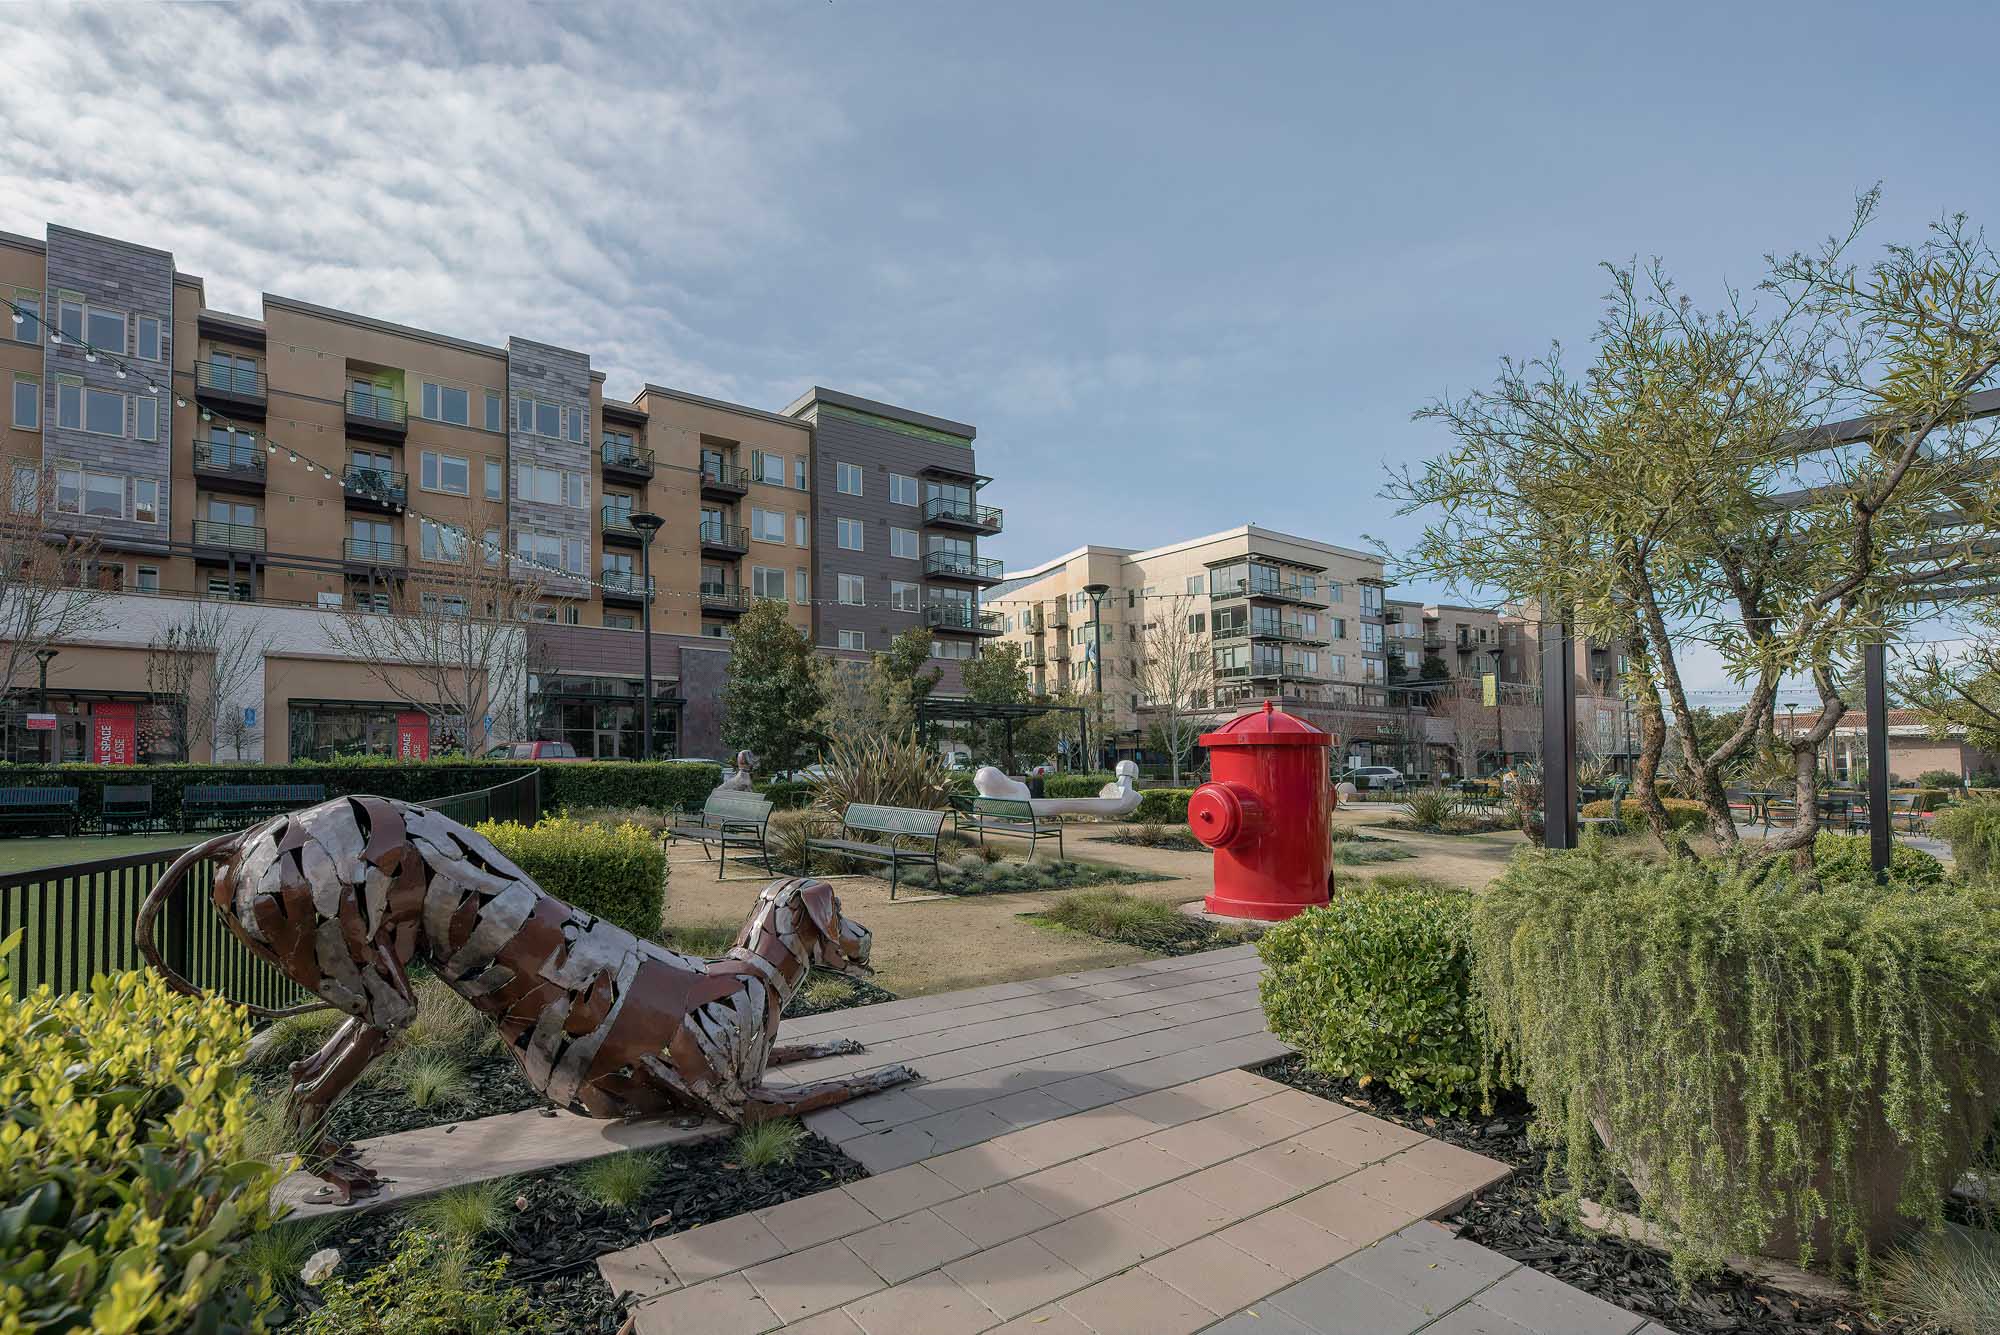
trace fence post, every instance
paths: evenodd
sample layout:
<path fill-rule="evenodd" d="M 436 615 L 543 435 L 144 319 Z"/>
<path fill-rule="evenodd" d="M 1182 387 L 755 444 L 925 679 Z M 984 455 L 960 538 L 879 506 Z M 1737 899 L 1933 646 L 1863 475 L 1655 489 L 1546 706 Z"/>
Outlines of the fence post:
<path fill-rule="evenodd" d="M 168 908 L 165 937 L 162 943 L 162 954 L 169 967 L 181 977 L 192 982 L 190 941 L 194 905 L 190 902 L 198 892 L 194 879 L 191 875 L 183 881 Z M 153 884 L 163 875 L 174 859 L 170 857 L 155 862 Z"/>

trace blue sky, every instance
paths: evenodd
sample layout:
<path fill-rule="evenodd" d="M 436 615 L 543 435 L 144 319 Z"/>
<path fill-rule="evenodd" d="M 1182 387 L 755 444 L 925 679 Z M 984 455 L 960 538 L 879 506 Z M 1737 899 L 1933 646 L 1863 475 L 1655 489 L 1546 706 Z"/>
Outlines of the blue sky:
<path fill-rule="evenodd" d="M 1427 398 L 1487 383 L 1498 357 L 1586 339 L 1604 285 L 1596 261 L 1661 254 L 1698 298 L 1757 277 L 1763 252 L 1809 245 L 1841 222 L 1855 193 L 1880 179 L 1887 193 L 1875 240 L 1910 237 L 1946 209 L 1996 218 L 1989 60 L 2000 23 L 1989 6 L 1470 6 L 918 4 L 804 0 L 708 6 L 5 8 L 0 17 L 9 73 L 0 83 L 0 227 L 36 234 L 49 219 L 170 247 L 219 304 L 252 311 L 264 289 L 494 341 L 514 333 L 588 349 L 617 394 L 650 379 L 774 408 L 816 381 L 973 422 L 1009 528 L 991 549 L 1019 568 L 1086 541 L 1141 546 L 1250 521 L 1348 544 L 1412 533 L 1378 496 L 1385 466 L 1439 449 L 1439 428 L 1409 420 Z"/>

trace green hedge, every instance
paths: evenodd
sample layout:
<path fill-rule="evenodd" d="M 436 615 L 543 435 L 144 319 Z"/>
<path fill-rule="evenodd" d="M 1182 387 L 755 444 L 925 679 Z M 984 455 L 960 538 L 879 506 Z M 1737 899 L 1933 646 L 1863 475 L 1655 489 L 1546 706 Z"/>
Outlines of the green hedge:
<path fill-rule="evenodd" d="M 1706 807 L 1700 802 L 1686 799 L 1662 797 L 1668 829 L 1678 830 L 1702 827 L 1707 819 Z M 1630 829 L 1643 829 L 1648 826 L 1645 809 L 1628 795 L 1622 801 L 1619 811 L 1620 817 Z M 1613 802 L 1607 798 L 1583 804 L 1580 811 L 1580 817 L 1609 819 L 1612 815 Z"/>
<path fill-rule="evenodd" d="M 1936 834 L 1950 845 L 1957 866 L 1964 874 L 1976 880 L 2000 881 L 2000 798 L 1984 797 L 1946 809 L 1938 814 L 1934 823 Z"/>
<path fill-rule="evenodd" d="M 0 1330 L 137 1332 L 261 1330 L 270 1287 L 239 1272 L 235 1263 L 249 1238 L 275 1222 L 269 1194 L 284 1169 L 265 1160 L 249 1139 L 255 1097 L 242 1067 L 251 1034 L 244 1013 L 218 995 L 183 998 L 152 970 L 97 976 L 88 990 L 55 997 L 43 989 L 15 1000 L 4 969 L 11 942 L 0 943 L 0 1203 Z"/>
<path fill-rule="evenodd" d="M 1193 789 L 1158 788 L 1141 791 L 1139 805 L 1128 820 L 1149 824 L 1185 823 L 1188 818 L 1188 808 Z"/>
<path fill-rule="evenodd" d="M 487 822 L 476 828 L 549 893 L 649 940 L 657 940 L 662 930 L 667 874 L 664 850 L 655 836 L 633 823 L 614 826 L 586 823 L 558 817 L 527 826 L 514 822 Z"/>
<path fill-rule="evenodd" d="M 756 787 L 756 791 L 773 805 L 776 810 L 801 810 L 812 804 L 816 794 L 815 785 L 805 782 L 774 780 Z"/>
<path fill-rule="evenodd" d="M 1325 907 L 1309 910 L 1267 931 L 1258 946 L 1267 968 L 1259 990 L 1272 1033 L 1298 1049 L 1313 1068 L 1332 1075 L 1382 1082 L 1413 1105 L 1449 1113 L 1464 1112 L 1477 1103 L 1483 1062 L 1480 1031 L 1472 990 L 1473 965 L 1469 941 L 1470 894 L 1437 888 L 1380 888 L 1365 884 L 1344 890 Z"/>
<path fill-rule="evenodd" d="M 563 762 L 456 760 L 404 761 L 386 759 L 376 761 L 300 762 L 288 765 L 170 764 L 114 767 L 91 764 L 40 766 L 0 764 L 0 787 L 69 786 L 78 788 L 80 808 L 87 821 L 101 813 L 101 790 L 107 785 L 154 785 L 154 812 L 171 821 L 179 812 L 184 787 L 207 784 L 322 784 L 330 797 L 364 793 L 421 803 L 506 782 L 532 769 L 541 769 L 543 804 L 551 810 L 597 806 L 698 807 L 720 780 L 720 767 L 711 762 Z"/>
<path fill-rule="evenodd" d="M 1044 796 L 1052 798 L 1084 798 L 1097 796 L 1106 785 L 1116 782 L 1116 775 L 1103 772 L 1091 773 L 1050 774 L 1044 781 Z"/>

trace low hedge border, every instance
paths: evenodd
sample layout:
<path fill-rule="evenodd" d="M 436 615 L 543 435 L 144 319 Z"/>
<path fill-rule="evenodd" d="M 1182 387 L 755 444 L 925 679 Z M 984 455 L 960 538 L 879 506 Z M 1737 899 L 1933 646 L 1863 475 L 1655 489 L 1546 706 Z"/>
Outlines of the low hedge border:
<path fill-rule="evenodd" d="M 633 762 L 611 761 L 562 762 L 464 760 L 301 762 L 285 765 L 172 764 L 121 766 L 78 764 L 43 766 L 0 764 L 0 788 L 58 786 L 78 788 L 80 813 L 87 822 L 101 815 L 104 786 L 153 784 L 155 813 L 171 821 L 178 812 L 185 787 L 206 784 L 324 784 L 329 797 L 368 794 L 421 803 L 503 783 L 531 770 L 541 769 L 543 805 L 551 810 L 600 806 L 645 806 L 664 810 L 698 808 L 721 779 L 720 766 L 710 762 L 686 761 Z"/>
<path fill-rule="evenodd" d="M 658 941 L 662 931 L 668 870 L 663 847 L 655 836 L 634 823 L 610 826 L 555 817 L 529 826 L 514 822 L 486 822 L 476 828 L 546 892 L 648 940 Z"/>

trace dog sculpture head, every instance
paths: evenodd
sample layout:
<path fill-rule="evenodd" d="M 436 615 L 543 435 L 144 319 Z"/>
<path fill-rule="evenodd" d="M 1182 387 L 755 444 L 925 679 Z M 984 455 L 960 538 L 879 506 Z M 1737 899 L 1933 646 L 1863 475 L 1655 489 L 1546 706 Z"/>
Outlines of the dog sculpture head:
<path fill-rule="evenodd" d="M 809 963 L 822 969 L 857 977 L 871 976 L 873 971 L 869 964 L 872 940 L 868 929 L 844 915 L 838 898 L 830 884 L 814 879 L 805 879 L 795 883 L 798 895 L 813 929 Z"/>

